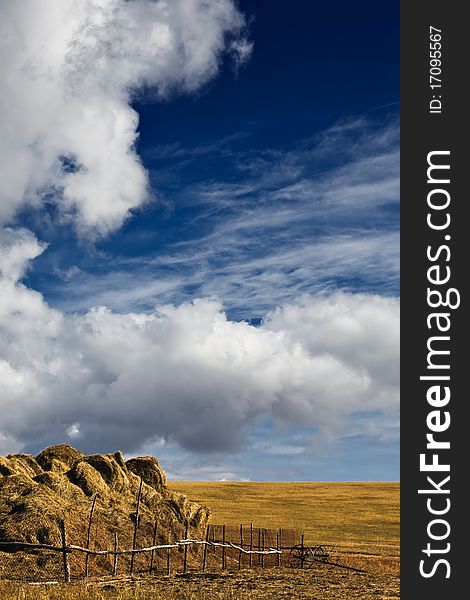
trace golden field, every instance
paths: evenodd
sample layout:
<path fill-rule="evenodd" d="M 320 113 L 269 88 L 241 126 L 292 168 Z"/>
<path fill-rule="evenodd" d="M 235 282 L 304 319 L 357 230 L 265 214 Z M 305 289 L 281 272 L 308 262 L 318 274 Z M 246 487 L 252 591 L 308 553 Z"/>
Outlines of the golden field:
<path fill-rule="evenodd" d="M 350 483 L 284 482 L 277 483 L 263 482 L 174 482 L 169 484 L 170 489 L 186 494 L 189 499 L 208 506 L 211 511 L 210 523 L 233 525 L 252 522 L 258 527 L 275 528 L 282 527 L 295 528 L 304 533 L 306 544 L 329 543 L 339 547 L 392 556 L 399 556 L 399 482 L 354 482 Z"/>

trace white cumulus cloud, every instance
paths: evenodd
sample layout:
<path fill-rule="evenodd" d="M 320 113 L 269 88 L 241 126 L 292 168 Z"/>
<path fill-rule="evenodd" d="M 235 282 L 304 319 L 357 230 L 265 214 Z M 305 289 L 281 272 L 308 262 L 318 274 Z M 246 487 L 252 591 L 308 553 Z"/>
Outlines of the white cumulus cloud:
<path fill-rule="evenodd" d="M 228 320 L 218 301 L 203 299 L 177 306 L 160 306 L 150 313 L 117 313 L 100 306 L 82 315 L 67 315 L 50 308 L 39 293 L 25 287 L 18 279 L 25 271 L 25 264 L 40 252 L 41 247 L 28 232 L 11 232 L 10 256 L 23 257 L 9 262 L 8 276 L 1 278 L 0 329 L 0 405 L 3 417 L 0 436 L 34 447 L 77 437 L 83 447 L 131 451 L 159 437 L 196 451 L 240 449 L 245 433 L 261 419 L 269 418 L 286 425 L 307 425 L 327 433 L 338 431 L 352 414 L 363 412 L 396 413 L 398 394 L 398 300 L 369 295 L 339 293 L 321 297 L 304 297 L 301 303 L 287 305 L 272 313 L 260 328 Z M 16 264 L 16 278 L 11 265 Z"/>
<path fill-rule="evenodd" d="M 72 219 L 79 232 L 89 235 L 102 235 L 120 226 L 132 210 L 149 198 L 148 177 L 135 150 L 139 117 L 131 105 L 133 94 L 144 88 L 155 96 L 165 97 L 174 92 L 189 93 L 198 89 L 217 73 L 222 54 L 231 52 L 237 63 L 248 58 L 250 45 L 243 36 L 244 19 L 231 0 L 79 0 L 7 0 L 0 4 L 0 54 L 2 58 L 2 93 L 0 97 L 0 225 L 10 222 L 19 209 L 26 205 L 40 205 L 44 202 L 56 203 L 61 218 Z"/>

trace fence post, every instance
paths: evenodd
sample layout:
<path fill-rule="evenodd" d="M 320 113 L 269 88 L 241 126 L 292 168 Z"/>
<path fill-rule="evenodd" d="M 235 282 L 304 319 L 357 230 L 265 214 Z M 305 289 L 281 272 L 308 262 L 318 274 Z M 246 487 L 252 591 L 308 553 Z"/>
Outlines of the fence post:
<path fill-rule="evenodd" d="M 202 570 L 204 573 L 206 566 L 207 550 L 209 538 L 209 530 L 210 526 L 208 524 L 206 527 L 206 532 L 204 548 L 203 555 L 203 561 Z"/>
<path fill-rule="evenodd" d="M 222 527 L 222 545 L 223 543 L 222 550 L 222 571 L 226 570 L 225 569 L 225 523 Z"/>
<path fill-rule="evenodd" d="M 238 568 L 239 570 L 241 569 L 242 559 L 243 539 L 243 524 L 240 524 L 240 546 L 241 550 L 239 552 Z"/>
<path fill-rule="evenodd" d="M 157 529 L 157 520 L 156 520 L 154 525 L 153 538 L 152 542 L 152 546 L 155 546 Z M 150 574 L 152 574 L 154 558 L 154 554 L 155 550 L 153 548 L 151 552 L 150 570 Z"/>
<path fill-rule="evenodd" d="M 262 533 L 262 552 L 264 552 L 265 548 L 265 531 L 263 528 Z M 261 568 L 264 568 L 265 556 L 264 554 L 261 554 Z"/>
<path fill-rule="evenodd" d="M 301 539 L 301 567 L 303 570 L 304 566 L 304 535 L 302 532 Z"/>
<path fill-rule="evenodd" d="M 134 525 L 133 543 L 132 550 L 134 551 L 136 548 L 137 536 L 139 521 L 139 513 L 141 497 L 143 481 L 142 476 L 140 479 L 140 483 L 137 501 L 136 510 L 135 527 Z M 133 573 L 135 553 L 133 551 L 131 555 L 130 570 L 130 575 L 134 574 Z"/>
<path fill-rule="evenodd" d="M 118 547 L 118 533 L 114 531 L 114 549 L 113 570 L 113 576 L 116 576 L 117 574 L 118 554 L 117 555 Z"/>
<path fill-rule="evenodd" d="M 259 554 L 259 553 L 261 549 L 261 528 L 258 528 L 258 547 L 257 545 L 258 551 L 258 566 L 262 565 L 261 564 L 261 554 Z"/>
<path fill-rule="evenodd" d="M 66 583 L 70 583 L 70 571 L 68 559 L 67 544 L 67 540 L 65 523 L 62 519 L 60 522 L 61 537 L 63 553 L 64 579 Z"/>
<path fill-rule="evenodd" d="M 184 558 L 183 569 L 183 573 L 187 573 L 187 560 L 188 544 L 185 544 L 184 549 Z M 185 525 L 185 540 L 189 539 L 188 538 L 188 526 L 189 528 L 188 520 L 186 520 Z"/>
<path fill-rule="evenodd" d="M 167 549 L 167 576 L 169 576 L 171 571 L 171 566 L 170 562 L 171 558 L 170 556 L 171 552 L 171 548 L 169 546 Z M 171 529 L 168 530 L 167 539 L 167 544 L 170 545 L 171 535 Z"/>
<path fill-rule="evenodd" d="M 87 533 L 87 543 L 86 548 L 90 550 L 90 545 L 91 533 L 93 514 L 94 512 L 97 495 L 98 494 L 95 494 L 93 500 L 91 508 L 89 517 L 89 521 Z M 85 560 L 85 577 L 88 577 L 89 573 L 89 558 L 90 556 L 87 552 Z"/>
<path fill-rule="evenodd" d="M 277 534 L 277 550 L 280 551 L 281 549 L 281 529 L 279 529 L 279 531 Z M 280 567 L 281 559 L 281 554 L 278 553 L 277 556 L 277 566 Z"/>
<path fill-rule="evenodd" d="M 251 553 L 253 549 L 253 523 L 250 523 L 250 545 L 249 564 L 250 569 L 252 566 L 252 553 Z"/>

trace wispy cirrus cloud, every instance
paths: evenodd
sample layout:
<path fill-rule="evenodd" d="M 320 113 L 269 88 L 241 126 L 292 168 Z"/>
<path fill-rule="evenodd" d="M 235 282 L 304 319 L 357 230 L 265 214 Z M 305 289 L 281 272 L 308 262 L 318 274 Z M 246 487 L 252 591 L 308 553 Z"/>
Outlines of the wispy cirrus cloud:
<path fill-rule="evenodd" d="M 398 207 L 399 187 L 398 130 L 396 120 L 377 128 L 364 119 L 335 126 L 313 139 L 303 141 L 290 150 L 264 151 L 258 155 L 231 149 L 233 168 L 237 174 L 236 181 L 207 179 L 193 182 L 176 192 L 170 188 L 174 211 L 165 226 L 171 232 L 173 218 L 177 219 L 178 235 L 158 245 L 158 251 L 130 258 L 119 254 L 106 261 L 107 270 L 104 274 L 95 267 L 100 261 L 95 254 L 93 269 L 80 271 L 63 286 L 63 281 L 51 282 L 49 289 L 57 305 L 66 310 L 85 310 L 94 304 L 105 304 L 120 311 L 135 307 L 145 310 L 160 302 L 185 301 L 195 296 L 220 298 L 232 314 L 240 318 L 266 312 L 305 293 L 313 293 L 340 288 L 352 291 L 369 291 L 397 295 L 399 280 L 399 252 Z M 184 169 L 180 161 L 180 154 L 196 164 L 201 155 L 209 164 L 214 145 L 174 152 L 171 169 Z M 237 143 L 237 136 L 222 140 L 223 148 Z M 146 233 L 158 240 L 159 230 Z"/>
<path fill-rule="evenodd" d="M 216 253 L 213 249 L 180 249 L 178 254 L 131 260 L 115 259 L 113 267 L 107 272 L 96 274 L 77 268 L 57 271 L 55 280 L 48 283 L 48 295 L 53 298 L 53 304 L 68 312 L 83 312 L 94 306 L 104 305 L 118 311 L 149 310 L 156 304 L 190 299 L 196 294 L 200 297 L 217 297 L 223 299 L 231 314 L 239 318 L 262 315 L 282 303 L 291 301 L 306 293 L 323 293 L 340 288 L 351 291 L 368 291 L 375 289 L 387 294 L 395 294 L 399 283 L 399 233 L 374 231 L 366 235 L 329 236 L 296 248 L 286 247 L 281 251 L 255 258 L 248 257 L 233 264 L 227 256 L 218 264 L 212 264 Z"/>

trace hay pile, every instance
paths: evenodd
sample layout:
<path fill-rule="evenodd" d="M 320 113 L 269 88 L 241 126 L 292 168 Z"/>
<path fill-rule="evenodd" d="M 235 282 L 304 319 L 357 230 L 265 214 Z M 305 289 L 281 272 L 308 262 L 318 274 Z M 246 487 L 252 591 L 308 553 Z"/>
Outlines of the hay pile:
<path fill-rule="evenodd" d="M 150 545 L 156 532 L 156 543 L 166 543 L 169 533 L 173 539 L 183 536 L 185 522 L 189 522 L 189 534 L 194 537 L 203 537 L 209 514 L 208 509 L 187 500 L 186 496 L 169 490 L 166 486 L 166 476 L 154 457 L 146 456 L 125 461 L 120 453 L 86 455 L 68 445 L 58 445 L 46 449 L 37 456 L 18 454 L 0 457 L 0 540 L 61 545 L 60 521 L 64 519 L 67 529 L 68 543 L 85 546 L 91 506 L 96 496 L 93 522 L 91 547 L 95 549 L 111 549 L 115 532 L 119 533 L 119 547 L 131 548 L 136 514 L 136 504 L 141 478 L 143 482 L 140 508 L 138 542 L 139 547 Z"/>

